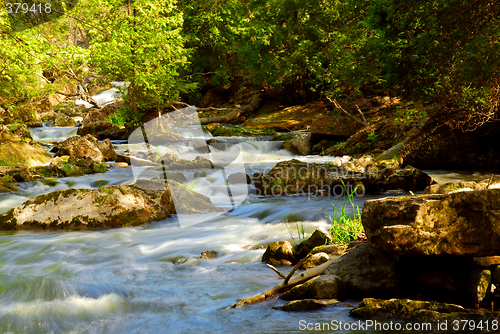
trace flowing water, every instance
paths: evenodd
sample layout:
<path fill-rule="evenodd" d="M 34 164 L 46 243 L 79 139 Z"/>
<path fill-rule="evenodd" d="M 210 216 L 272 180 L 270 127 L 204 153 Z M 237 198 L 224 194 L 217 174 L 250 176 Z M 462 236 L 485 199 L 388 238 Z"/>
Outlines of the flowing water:
<path fill-rule="evenodd" d="M 0 333 L 284 333 L 303 332 L 300 320 L 310 323 L 357 322 L 348 316 L 348 312 L 357 302 L 313 312 L 289 313 L 273 309 L 284 302 L 278 299 L 237 309 L 223 310 L 238 299 L 262 292 L 279 283 L 279 277 L 260 261 L 266 244 L 270 241 L 286 239 L 296 242 L 301 240 L 300 229 L 310 233 L 318 226 L 328 226 L 328 215 L 332 215 L 332 204 L 338 207 L 345 202 L 342 198 L 328 197 L 257 197 L 250 186 L 250 195 L 234 210 L 210 221 L 181 228 L 175 216 L 145 226 L 93 231 L 58 231 L 0 232 Z M 118 168 L 111 165 L 107 173 L 21 183 L 19 192 L 0 195 L 0 212 L 4 212 L 28 199 L 47 192 L 69 188 L 97 188 L 103 185 L 130 184 L 134 182 L 131 168 Z M 303 161 L 339 163 L 341 158 L 315 156 L 295 157 L 287 151 L 279 149 L 280 143 L 246 138 L 222 138 L 221 140 L 238 145 L 248 174 L 269 170 L 279 161 L 297 158 Z M 47 128 L 31 129 L 34 140 L 50 142 L 64 139 L 75 134 L 76 128 Z M 214 177 L 196 179 L 188 185 L 195 190 L 208 195 L 217 203 L 217 193 L 207 193 L 207 185 L 222 182 Z M 218 256 L 212 260 L 199 259 L 200 253 L 207 250 L 216 251 Z M 119 153 L 129 148 L 122 142 L 115 141 L 115 148 Z M 355 204 L 362 206 L 365 201 L 375 196 L 355 197 Z M 180 149 L 185 153 L 197 155 L 187 146 Z M 284 273 L 291 268 L 281 268 Z"/>
<path fill-rule="evenodd" d="M 221 332 L 262 333 L 280 333 L 299 332 L 299 319 L 311 322 L 338 320 L 349 321 L 347 305 L 319 311 L 296 314 L 276 310 L 271 307 L 284 303 L 280 299 L 238 309 L 223 310 L 238 299 L 259 293 L 279 283 L 280 278 L 260 261 L 266 243 L 273 240 L 287 239 L 297 243 L 303 237 L 299 232 L 303 227 L 309 234 L 318 226 L 328 226 L 327 216 L 332 214 L 332 204 L 339 205 L 344 201 L 339 198 L 276 197 L 256 197 L 250 186 L 250 195 L 234 210 L 208 222 L 181 228 L 175 216 L 146 226 L 94 231 L 58 231 L 0 232 L 0 333 L 217 333 Z M 67 188 L 96 188 L 108 184 L 133 184 L 132 168 L 118 168 L 111 165 L 107 173 L 22 183 L 18 192 L 0 195 L 0 212 L 4 212 L 37 195 Z M 246 138 L 221 138 L 226 142 L 238 145 L 248 174 L 272 168 L 277 162 L 294 158 L 289 152 L 279 149 L 280 143 Z M 31 130 L 34 140 L 51 142 L 75 135 L 76 128 L 45 127 Z M 207 192 L 207 185 L 219 182 L 216 178 L 197 178 L 188 185 L 201 193 Z M 212 260 L 199 259 L 200 253 L 207 250 L 217 251 L 217 257 Z M 324 156 L 296 157 L 309 162 L 325 162 Z M 118 141 L 114 145 L 119 153 L 129 148 Z M 370 197 L 356 198 L 356 203 L 360 205 Z M 216 204 L 218 194 L 208 194 Z M 338 158 L 329 157 L 330 163 L 340 162 Z M 184 147 L 184 152 L 191 152 L 189 147 Z M 282 268 L 283 273 L 291 268 Z"/>

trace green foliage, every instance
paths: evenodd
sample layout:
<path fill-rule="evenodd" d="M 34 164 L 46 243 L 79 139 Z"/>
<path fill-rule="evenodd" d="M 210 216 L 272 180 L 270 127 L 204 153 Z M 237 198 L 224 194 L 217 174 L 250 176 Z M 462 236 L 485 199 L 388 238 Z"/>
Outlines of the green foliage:
<path fill-rule="evenodd" d="M 180 33 L 182 25 L 182 13 L 177 10 L 173 0 L 162 0 L 158 1 L 144 0 L 131 1 L 127 2 L 119 1 L 89 0 L 90 8 L 86 8 L 89 15 L 99 22 L 99 28 L 95 27 L 89 30 L 92 43 L 90 48 L 93 66 L 110 80 L 129 82 L 128 89 L 125 99 L 132 107 L 135 114 L 139 110 L 154 108 L 159 110 L 167 103 L 178 98 L 178 93 L 184 87 L 178 77 L 179 71 L 187 62 L 187 51 L 183 46 L 184 40 Z"/>
<path fill-rule="evenodd" d="M 367 140 L 371 146 L 372 145 L 375 144 L 378 139 L 379 139 L 380 135 L 378 134 L 375 131 L 370 133 L 367 136 Z"/>
<path fill-rule="evenodd" d="M 466 1 L 456 0 L 411 1 L 403 2 L 398 0 L 373 0 L 370 5 L 367 20 L 369 26 L 378 34 L 370 42 L 376 48 L 384 79 L 389 87 L 396 87 L 403 95 L 449 104 L 451 117 L 458 127 L 466 122 L 474 124 L 481 119 L 491 119 L 491 112 L 498 112 L 500 73 L 500 59 L 497 55 L 500 51 L 500 3 L 481 0 Z"/>
<path fill-rule="evenodd" d="M 395 126 L 406 126 L 414 122 L 428 117 L 427 112 L 423 110 L 419 110 L 415 108 L 409 107 L 405 105 L 397 105 L 396 108 L 394 123 Z"/>
<path fill-rule="evenodd" d="M 193 2 L 185 0 L 179 4 L 185 15 L 184 28 L 188 46 L 194 50 L 190 74 L 199 73 L 192 78 L 203 84 L 220 85 L 237 89 L 239 84 L 235 82 L 241 78 L 248 83 L 275 92 L 286 90 L 293 90 L 298 93 L 294 98 L 304 98 L 308 96 L 317 96 L 328 91 L 332 94 L 353 94 L 359 92 L 360 87 L 368 82 L 375 82 L 377 67 L 373 65 L 374 55 L 365 48 L 365 42 L 370 34 L 363 20 L 367 2 L 314 0 L 299 1 L 293 0 L 253 0 L 244 2 L 233 0 L 208 0 Z"/>
<path fill-rule="evenodd" d="M 334 243 L 348 243 L 358 238 L 358 233 L 361 233 L 364 229 L 361 220 L 361 215 L 359 206 L 355 205 L 353 201 L 353 197 L 357 189 L 358 188 L 353 188 L 349 193 L 349 189 L 343 184 L 344 188 L 344 192 L 348 194 L 348 195 L 344 203 L 340 205 L 340 209 L 337 209 L 333 204 L 333 215 L 329 217 L 331 224 L 330 231 Z M 352 210 L 352 214 L 348 213 L 350 207 Z"/>
<path fill-rule="evenodd" d="M 121 126 L 125 125 L 125 121 L 124 116 L 120 113 L 116 112 L 118 113 L 114 113 L 108 117 L 108 121 L 115 125 Z"/>
<path fill-rule="evenodd" d="M 78 2 L 53 2 L 55 13 L 38 17 L 25 16 L 9 17 L 5 11 L 0 11 L 0 104 L 13 112 L 21 102 L 27 105 L 60 89 L 65 80 L 51 82 L 43 78 L 43 73 L 81 83 L 84 77 L 93 76 L 110 81 L 125 81 L 130 84 L 123 94 L 128 106 L 111 119 L 114 124 L 139 123 L 141 110 L 162 109 L 182 94 L 199 101 L 202 91 L 217 86 L 236 94 L 243 86 L 253 86 L 271 93 L 294 92 L 286 97 L 298 101 L 321 97 L 349 97 L 396 90 L 398 94 L 430 101 L 438 101 L 449 109 L 449 125 L 470 129 L 499 116 L 500 88 L 500 3 L 487 0 L 462 1 L 458 0 L 404 1 L 398 0 L 352 0 L 340 1 L 318 0 L 202 0 L 198 1 L 176 0 L 82 0 Z M 86 36 L 84 46 L 70 41 L 76 30 Z M 402 123 L 421 115 L 406 111 L 398 117 Z"/>

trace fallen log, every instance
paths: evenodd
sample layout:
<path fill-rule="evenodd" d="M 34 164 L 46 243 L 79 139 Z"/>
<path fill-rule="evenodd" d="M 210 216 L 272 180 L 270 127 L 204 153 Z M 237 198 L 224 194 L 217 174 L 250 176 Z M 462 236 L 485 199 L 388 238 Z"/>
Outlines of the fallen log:
<path fill-rule="evenodd" d="M 338 258 L 334 258 L 318 266 L 305 271 L 299 274 L 294 275 L 287 283 L 283 282 L 280 283 L 274 287 L 260 294 L 247 298 L 241 299 L 225 309 L 238 308 L 245 306 L 258 303 L 269 299 L 278 293 L 286 291 L 297 285 L 305 282 L 312 278 L 317 276 L 321 274 L 326 268 Z"/>

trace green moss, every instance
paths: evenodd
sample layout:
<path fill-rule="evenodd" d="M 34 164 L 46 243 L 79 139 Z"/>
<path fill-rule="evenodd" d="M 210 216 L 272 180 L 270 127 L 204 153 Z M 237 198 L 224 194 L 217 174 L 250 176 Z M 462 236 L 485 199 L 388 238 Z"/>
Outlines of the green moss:
<path fill-rule="evenodd" d="M 38 205 L 49 201 L 53 201 L 55 205 L 56 203 L 57 205 L 57 200 L 62 197 L 66 198 L 74 194 L 82 193 L 80 192 L 83 190 L 77 189 L 63 189 L 65 190 L 60 190 L 37 196 L 31 200 L 30 199 L 31 203 L 36 204 Z"/>
<path fill-rule="evenodd" d="M 85 174 L 83 170 L 80 167 L 76 166 L 69 162 L 62 162 L 61 165 L 61 169 L 62 171 L 67 177 L 72 176 L 80 176 Z"/>
<path fill-rule="evenodd" d="M 268 178 L 268 183 L 272 186 L 284 186 L 284 180 L 280 178 L 270 178 L 269 180 Z"/>
<path fill-rule="evenodd" d="M 92 164 L 92 170 L 96 173 L 105 173 L 107 171 L 107 167 L 106 163 L 96 163 Z"/>
<path fill-rule="evenodd" d="M 14 209 L 10 209 L 10 210 L 0 216 L 0 229 L 5 230 L 15 230 L 17 227 L 17 220 L 14 216 Z"/>
<path fill-rule="evenodd" d="M 55 186 L 58 182 L 56 178 L 47 178 L 43 180 L 42 183 L 49 186 Z"/>
<path fill-rule="evenodd" d="M 5 175 L 7 176 L 0 177 L 0 192 L 16 191 L 17 189 L 14 185 L 10 184 L 17 181 L 11 176 L 9 175 Z"/>

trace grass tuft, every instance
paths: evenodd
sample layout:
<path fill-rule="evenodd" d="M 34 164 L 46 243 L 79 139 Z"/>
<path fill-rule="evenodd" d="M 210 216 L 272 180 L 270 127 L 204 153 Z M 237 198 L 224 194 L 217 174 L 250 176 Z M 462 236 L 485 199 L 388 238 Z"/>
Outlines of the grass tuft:
<path fill-rule="evenodd" d="M 340 205 L 340 209 L 338 209 L 333 204 L 333 215 L 329 217 L 331 223 L 330 232 L 334 243 L 348 243 L 357 239 L 365 232 L 361 220 L 361 215 L 359 206 L 354 204 L 353 199 L 355 193 L 358 187 L 353 188 L 349 191 L 343 182 L 342 183 L 345 191 L 348 195 L 344 203 Z M 349 211 L 349 208 L 352 208 L 352 215 Z"/>

